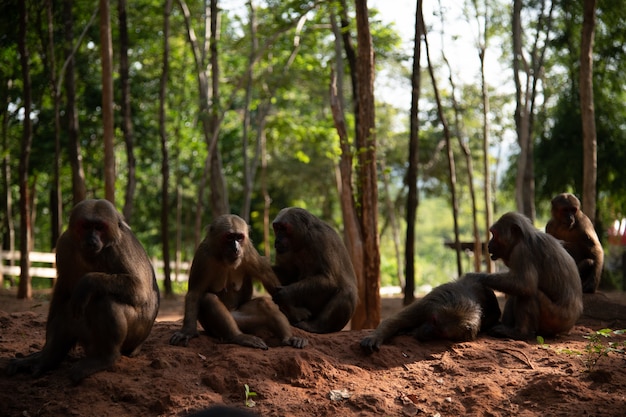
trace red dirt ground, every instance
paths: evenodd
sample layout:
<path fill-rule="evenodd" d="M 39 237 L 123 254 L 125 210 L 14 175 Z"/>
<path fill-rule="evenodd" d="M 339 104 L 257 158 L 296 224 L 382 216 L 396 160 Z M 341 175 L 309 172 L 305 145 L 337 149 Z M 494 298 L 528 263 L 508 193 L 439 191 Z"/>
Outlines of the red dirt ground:
<path fill-rule="evenodd" d="M 369 331 L 346 331 L 325 335 L 306 334 L 310 344 L 303 350 L 286 347 L 273 347 L 265 351 L 218 343 L 204 334 L 190 342 L 188 348 L 168 345 L 171 334 L 181 326 L 182 296 L 163 300 L 158 321 L 139 355 L 133 358 L 122 358 L 113 369 L 90 376 L 80 386 L 72 386 L 68 377 L 69 368 L 80 352 L 76 352 L 57 370 L 37 379 L 21 374 L 10 378 L 0 372 L 0 416 L 183 416 L 214 404 L 225 404 L 245 409 L 244 383 L 255 393 L 253 411 L 263 416 L 461 416 L 622 416 L 626 408 L 626 355 L 612 352 L 599 360 L 593 372 L 587 372 L 583 358 L 565 350 L 584 352 L 587 344 L 586 334 L 602 328 L 626 329 L 626 299 L 622 293 L 586 295 L 584 316 L 570 334 L 549 340 L 542 347 L 534 341 L 526 342 L 500 340 L 484 336 L 470 343 L 435 342 L 422 344 L 407 336 L 398 336 L 370 357 L 361 353 L 358 343 Z M 41 349 L 44 341 L 47 304 L 46 293 L 28 301 L 15 300 L 15 291 L 0 290 L 0 370 L 17 354 L 25 354 Z M 383 317 L 400 308 L 400 299 L 383 299 Z M 343 392 L 345 398 L 334 400 L 329 395 L 335 391 Z M 626 342 L 626 336 L 614 336 L 607 341 Z"/>

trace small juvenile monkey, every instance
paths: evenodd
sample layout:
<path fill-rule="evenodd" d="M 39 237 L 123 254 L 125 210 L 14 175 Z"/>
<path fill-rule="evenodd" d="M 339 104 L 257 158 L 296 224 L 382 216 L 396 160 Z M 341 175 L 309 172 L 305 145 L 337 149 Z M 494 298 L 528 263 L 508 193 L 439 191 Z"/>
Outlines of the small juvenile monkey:
<path fill-rule="evenodd" d="M 438 286 L 422 298 L 407 306 L 392 316 L 382 321 L 374 331 L 359 343 L 365 353 L 372 353 L 378 350 L 383 343 L 394 336 L 400 334 L 409 334 L 414 336 L 420 341 L 443 339 L 455 341 L 470 341 L 475 339 L 480 331 L 485 331 L 497 324 L 500 319 L 500 308 L 496 297 L 493 291 L 481 284 L 477 278 L 464 276 L 455 281 Z"/>
<path fill-rule="evenodd" d="M 111 367 L 122 354 L 131 356 L 137 353 L 150 332 L 159 309 L 159 292 L 152 265 L 145 251 L 113 204 L 106 200 L 84 200 L 76 205 L 71 212 L 68 229 L 60 237 L 57 243 L 56 267 L 58 276 L 51 300 L 46 328 L 46 340 L 43 350 L 20 359 L 14 359 L 7 368 L 8 374 L 30 369 L 34 375 L 39 375 L 58 366 L 70 350 L 78 343 L 85 349 L 85 357 L 79 360 L 70 371 L 71 381 L 78 383 L 91 374 Z"/>
<path fill-rule="evenodd" d="M 267 297 L 252 298 L 254 278 L 258 278 L 264 285 L 275 287 L 278 281 L 272 270 L 270 263 L 258 254 L 249 237 L 248 224 L 237 215 L 222 215 L 215 219 L 211 224 L 207 235 L 197 248 L 191 267 L 185 303 L 185 310 L 182 329 L 174 333 L 170 340 L 170 344 L 187 346 L 189 340 L 198 336 L 197 323 L 198 320 L 207 333 L 227 342 L 255 348 L 268 349 L 267 343 L 253 333 L 261 329 L 267 329 L 285 345 L 302 348 L 308 344 L 306 339 L 293 336 L 288 320 L 273 301 Z"/>
<path fill-rule="evenodd" d="M 546 232 L 563 242 L 565 249 L 574 259 L 577 265 L 584 293 L 593 293 L 597 290 L 601 277 L 603 268 L 604 252 L 592 222 L 580 209 L 580 200 L 572 194 L 563 193 L 554 197 L 551 202 L 551 210 L 552 216 L 546 227 Z"/>

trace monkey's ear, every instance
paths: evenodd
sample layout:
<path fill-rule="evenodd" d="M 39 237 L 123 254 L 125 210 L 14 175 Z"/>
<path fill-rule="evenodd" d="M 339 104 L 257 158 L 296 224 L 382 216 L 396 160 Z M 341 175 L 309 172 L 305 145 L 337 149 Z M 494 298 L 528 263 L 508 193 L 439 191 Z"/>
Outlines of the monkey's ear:
<path fill-rule="evenodd" d="M 512 224 L 510 229 L 511 235 L 514 239 L 518 240 L 522 238 L 523 237 L 523 233 L 522 229 L 519 224 L 513 223 L 515 224 Z"/>

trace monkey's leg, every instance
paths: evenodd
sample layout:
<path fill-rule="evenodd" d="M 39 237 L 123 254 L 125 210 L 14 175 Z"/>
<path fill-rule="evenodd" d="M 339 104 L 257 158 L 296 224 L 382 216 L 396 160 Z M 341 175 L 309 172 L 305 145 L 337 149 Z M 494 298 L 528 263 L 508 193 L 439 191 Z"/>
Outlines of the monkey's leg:
<path fill-rule="evenodd" d="M 310 319 L 295 324 L 295 326 L 309 332 L 316 333 L 328 333 L 342 330 L 352 317 L 354 310 L 354 304 L 350 296 L 343 291 L 339 291 L 321 309 L 318 314 Z"/>
<path fill-rule="evenodd" d="M 243 305 L 237 310 L 232 312 L 233 316 L 241 330 L 247 333 L 253 333 L 260 328 L 267 328 L 272 334 L 280 339 L 283 345 L 298 348 L 304 348 L 308 343 L 307 339 L 295 336 L 294 337 L 288 320 L 275 303 L 269 297 L 260 297 L 251 300 Z"/>
<path fill-rule="evenodd" d="M 540 308 L 537 296 L 532 297 L 510 296 L 505 305 L 501 324 L 495 326 L 488 331 L 489 335 L 500 338 L 508 338 L 518 340 L 527 340 L 536 336 L 539 320 Z"/>
<path fill-rule="evenodd" d="M 31 354 L 23 358 L 13 359 L 9 364 L 6 369 L 7 374 L 12 375 L 18 372 L 25 371 L 30 371 L 33 376 L 39 376 L 48 371 L 55 368 L 59 365 L 76 342 L 76 338 L 73 333 L 73 327 L 66 314 L 59 314 L 55 317 L 49 318 L 46 328 L 46 342 L 42 350 Z"/>
<path fill-rule="evenodd" d="M 208 333 L 229 343 L 238 344 L 242 346 L 252 347 L 266 350 L 268 347 L 262 339 L 256 336 L 243 333 L 232 314 L 224 305 L 217 295 L 211 293 L 207 293 L 200 299 L 199 308 L 198 320 L 202 326 Z"/>
<path fill-rule="evenodd" d="M 85 357 L 77 362 L 70 371 L 70 378 L 76 385 L 86 377 L 95 373 L 112 367 L 121 355 L 121 349 L 128 335 L 128 318 L 137 315 L 133 307 L 117 303 L 106 297 L 92 298 L 92 299 L 85 309 L 85 313 L 79 326 L 79 343 L 85 348 Z"/>

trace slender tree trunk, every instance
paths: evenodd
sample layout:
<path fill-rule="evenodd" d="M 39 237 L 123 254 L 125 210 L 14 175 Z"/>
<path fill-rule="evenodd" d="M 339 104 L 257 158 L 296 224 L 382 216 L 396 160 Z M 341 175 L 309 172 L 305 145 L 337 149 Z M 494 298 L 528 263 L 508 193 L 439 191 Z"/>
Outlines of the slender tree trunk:
<path fill-rule="evenodd" d="M 30 116 L 32 105 L 31 81 L 29 65 L 29 52 L 26 37 L 29 17 L 27 12 L 26 1 L 20 1 L 19 6 L 20 13 L 19 22 L 18 51 L 19 50 L 23 84 L 23 97 L 24 109 L 23 132 L 19 165 L 20 213 L 20 263 L 21 271 L 17 299 L 30 299 L 32 295 L 29 254 L 30 249 L 31 226 L 28 170 L 31 151 L 32 137 L 32 123 Z"/>
<path fill-rule="evenodd" d="M 428 37 L 424 29 L 424 41 L 429 72 L 435 96 L 438 116 L 442 125 L 444 138 L 446 143 L 450 186 L 451 201 L 453 216 L 455 241 L 455 246 L 457 257 L 457 272 L 458 276 L 462 276 L 461 243 L 459 237 L 458 214 L 458 204 L 456 192 L 456 169 L 449 128 L 443 109 L 432 64 L 430 59 Z M 420 19 L 423 19 L 423 14 L 420 14 Z M 423 22 L 421 27 L 424 27 Z"/>
<path fill-rule="evenodd" d="M 79 122 L 76 101 L 75 70 L 75 65 L 73 49 L 74 38 L 73 31 L 72 1 L 64 1 L 63 5 L 65 48 L 66 69 L 64 80 L 65 85 L 67 121 L 68 149 L 69 160 L 72 170 L 72 183 L 73 203 L 74 205 L 86 198 L 86 194 L 85 177 L 82 162 L 82 156 L 79 138 Z"/>
<path fill-rule="evenodd" d="M 169 69 L 169 47 L 170 25 L 170 16 L 173 0 L 166 0 L 164 11 L 163 38 L 164 38 L 163 51 L 163 61 L 159 95 L 159 130 L 161 142 L 161 151 L 162 155 L 161 170 L 162 177 L 161 194 L 161 225 L 162 253 L 164 265 L 164 287 L 166 296 L 173 294 L 171 278 L 169 236 L 169 175 L 170 171 L 169 164 L 169 158 L 167 134 L 166 129 L 166 115 L 165 111 L 167 96 L 167 85 Z"/>
<path fill-rule="evenodd" d="M 218 44 L 220 36 L 220 11 L 218 6 L 219 0 L 210 0 L 210 45 L 209 45 L 211 69 L 211 85 L 212 83 L 210 117 L 209 122 L 211 137 L 209 144 L 209 152 L 211 156 L 211 175 L 210 179 L 211 187 L 211 200 L 212 212 L 214 217 L 230 212 L 226 180 L 223 169 L 221 155 L 217 138 L 221 126 L 220 117 L 220 98 L 219 79 L 220 73 Z"/>
<path fill-rule="evenodd" d="M 482 152 L 484 200 L 485 208 L 485 233 L 484 242 L 490 241 L 490 230 L 493 220 L 493 204 L 491 194 L 491 177 L 489 159 L 489 149 L 490 139 L 489 134 L 490 130 L 489 117 L 490 106 L 488 89 L 485 74 L 485 59 L 487 50 L 489 35 L 488 36 L 489 28 L 488 8 L 485 3 L 485 12 L 483 18 L 484 27 L 481 27 L 480 18 L 480 14 L 477 2 L 474 0 L 474 6 L 476 13 L 476 21 L 478 26 L 479 38 L 479 47 L 478 51 L 480 62 L 481 90 L 482 104 Z M 494 272 L 494 264 L 487 252 L 484 257 L 487 272 Z"/>
<path fill-rule="evenodd" d="M 345 0 L 340 0 L 340 13 L 339 13 L 341 25 L 341 30 L 343 45 L 345 51 L 348 64 L 348 69 L 350 73 L 350 78 L 352 90 L 352 95 L 355 99 L 358 95 L 357 90 L 357 84 L 358 86 L 356 67 L 357 69 L 357 54 L 352 40 L 352 36 L 350 30 L 350 22 L 348 16 L 348 8 Z M 357 129 L 359 124 L 359 103 L 357 99 L 352 100 L 353 106 L 353 112 L 355 119 L 355 129 Z M 342 108 L 346 108 L 342 104 Z"/>
<path fill-rule="evenodd" d="M 116 177 L 115 170 L 114 140 L 113 99 L 112 49 L 109 2 L 108 0 L 99 0 L 100 8 L 100 44 L 102 75 L 102 109 L 104 156 L 105 198 L 115 205 L 115 181 Z"/>
<path fill-rule="evenodd" d="M 118 0 L 119 39 L 120 49 L 120 69 L 121 95 L 122 129 L 126 146 L 127 160 L 127 181 L 124 200 L 123 213 L 126 221 L 131 223 L 134 203 L 134 198 L 136 187 L 136 159 L 134 155 L 134 138 L 131 108 L 131 99 L 130 84 L 129 65 L 128 58 L 129 40 L 127 18 L 127 4 L 126 0 Z"/>
<path fill-rule="evenodd" d="M 340 140 L 341 155 L 339 163 L 336 169 L 336 179 L 344 226 L 343 233 L 343 239 L 352 262 L 359 289 L 365 286 L 364 279 L 363 242 L 355 203 L 352 177 L 353 167 L 353 158 L 347 126 L 345 120 L 345 107 L 343 93 L 343 78 L 344 70 L 342 52 L 345 48 L 343 44 L 345 37 L 337 24 L 334 8 L 330 16 L 331 25 L 335 39 L 335 69 L 331 71 L 330 100 L 334 123 Z M 355 328 L 351 321 L 351 328 Z"/>
<path fill-rule="evenodd" d="M 394 206 L 392 202 L 390 190 L 390 180 L 384 160 L 382 157 L 379 162 L 380 166 L 381 178 L 383 183 L 384 195 L 384 200 L 388 215 L 388 218 L 391 230 L 394 247 L 394 251 L 396 256 L 397 274 L 398 283 L 401 288 L 405 288 L 405 278 L 402 259 L 401 248 L 401 242 L 399 228 L 395 213 Z"/>
<path fill-rule="evenodd" d="M 11 189 L 11 171 L 10 156 L 8 140 L 8 127 L 9 121 L 8 106 L 11 101 L 11 97 L 7 95 L 4 102 L 4 108 L 2 114 L 2 178 L 4 195 L 3 206 L 4 216 L 2 217 L 3 221 L 3 230 L 5 231 L 2 244 L 2 249 L 7 250 L 12 253 L 15 251 L 15 229 L 13 215 L 13 199 Z M 12 276 L 7 276 L 12 288 L 15 284 Z M 12 85 L 12 80 L 7 80 L 7 93 Z M 12 257 L 9 261 L 9 266 L 14 266 L 14 261 Z M 0 284 L 3 284 L 4 277 L 0 274 Z"/>
<path fill-rule="evenodd" d="M 61 223 L 62 209 L 62 204 L 60 180 L 61 149 L 60 142 L 61 129 L 60 114 L 60 92 L 57 87 L 56 64 L 56 60 L 54 48 L 54 30 L 53 9 L 52 0 L 46 0 L 48 40 L 49 78 L 54 108 L 54 134 L 55 140 L 54 175 L 53 186 L 50 190 L 51 230 L 51 238 L 50 247 L 53 251 L 61 232 L 62 222 Z M 53 278 L 50 285 L 54 285 L 55 281 Z"/>
<path fill-rule="evenodd" d="M 244 200 L 241 212 L 241 216 L 244 220 L 249 221 L 252 189 L 252 172 L 248 146 L 249 142 L 251 111 L 250 107 L 252 98 L 252 86 L 253 80 L 252 73 L 253 65 L 250 64 L 254 61 L 258 46 L 256 12 L 252 1 L 248 1 L 249 17 L 250 52 L 248 58 L 249 63 L 247 71 L 245 90 L 243 126 L 242 127 L 242 141 L 243 169 L 244 181 L 243 188 L 244 194 L 243 196 Z"/>
<path fill-rule="evenodd" d="M 583 137 L 583 184 L 582 207 L 585 213 L 594 223 L 596 215 L 597 150 L 593 82 L 593 51 L 595 27 L 595 16 L 596 0 L 584 0 L 584 13 L 581 37 L 580 76 L 580 99 Z"/>
<path fill-rule="evenodd" d="M 405 244 L 405 282 L 403 304 L 408 305 L 414 301 L 415 283 L 415 241 L 416 219 L 419 200 L 419 194 L 417 186 L 418 176 L 419 148 L 419 107 L 421 76 L 420 60 L 421 56 L 421 38 L 424 31 L 422 25 L 421 13 L 422 0 L 416 0 L 415 35 L 413 54 L 413 63 L 411 79 L 411 99 L 409 135 L 408 162 L 406 181 L 408 190 L 407 195 L 406 221 L 407 225 Z"/>
<path fill-rule="evenodd" d="M 535 32 L 529 54 L 530 58 L 529 63 L 524 57 L 522 47 L 523 38 L 521 13 L 522 7 L 522 0 L 514 0 L 513 5 L 512 24 L 513 46 L 513 67 L 516 92 L 516 108 L 514 117 L 520 150 L 517 167 L 516 182 L 516 199 L 517 209 L 531 219 L 535 219 L 535 200 L 534 153 L 533 136 L 535 105 L 537 97 L 537 87 L 544 67 L 546 49 L 549 44 L 553 13 L 555 2 L 550 2 L 550 7 L 546 11 L 546 1 L 540 2 L 539 18 L 533 25 Z M 520 79 L 520 75 L 524 75 L 524 82 Z M 544 45 L 539 45 L 542 40 Z"/>

